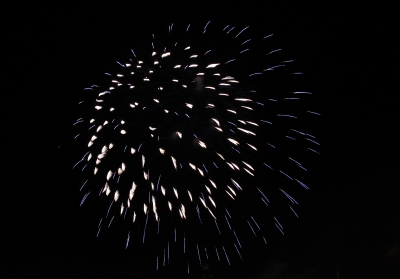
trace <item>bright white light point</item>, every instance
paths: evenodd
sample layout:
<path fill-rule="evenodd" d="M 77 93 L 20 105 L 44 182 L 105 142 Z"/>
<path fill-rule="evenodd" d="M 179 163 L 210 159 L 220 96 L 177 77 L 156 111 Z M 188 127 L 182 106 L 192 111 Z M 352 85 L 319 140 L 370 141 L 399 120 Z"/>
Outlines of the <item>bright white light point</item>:
<path fill-rule="evenodd" d="M 178 200 L 178 193 L 176 189 L 174 187 L 173 189 L 175 194 Z"/>
<path fill-rule="evenodd" d="M 165 109 L 164 108 L 165 113 L 169 113 L 169 111 Z"/>
<path fill-rule="evenodd" d="M 243 161 L 241 162 L 246 165 L 248 167 L 254 171 L 254 168 L 249 164 Z"/>
<path fill-rule="evenodd" d="M 145 203 L 143 208 L 144 210 L 145 215 L 147 211 L 147 207 L 148 208 L 146 204 Z"/>
<path fill-rule="evenodd" d="M 190 67 L 188 68 L 194 67 L 198 67 L 198 65 L 196 64 L 192 64 L 188 66 Z"/>
<path fill-rule="evenodd" d="M 122 205 L 121 203 L 120 215 L 122 215 L 122 213 L 124 209 L 123 203 Z"/>
<path fill-rule="evenodd" d="M 110 111 L 114 111 L 114 108 L 110 108 Z"/>
<path fill-rule="evenodd" d="M 236 111 L 230 110 L 228 109 L 226 110 L 232 113 L 236 114 Z"/>
<path fill-rule="evenodd" d="M 214 188 L 217 188 L 216 184 L 211 180 L 209 179 L 210 182 Z"/>
<path fill-rule="evenodd" d="M 242 131 L 248 134 L 256 135 L 256 134 L 252 132 L 241 128 L 237 128 L 237 129 Z"/>
<path fill-rule="evenodd" d="M 185 50 L 191 49 L 190 48 L 190 46 L 189 46 L 184 49 Z"/>
<path fill-rule="evenodd" d="M 238 101 L 249 102 L 249 101 L 252 102 L 252 100 L 250 99 L 240 98 L 236 98 L 234 99 Z"/>
<path fill-rule="evenodd" d="M 172 211 L 172 205 L 169 201 L 168 204 L 170 211 Z"/>
<path fill-rule="evenodd" d="M 99 110 L 103 107 L 100 106 L 95 106 L 95 109 Z"/>
<path fill-rule="evenodd" d="M 156 52 L 152 52 L 152 56 L 156 55 Z"/>
<path fill-rule="evenodd" d="M 178 65 L 174 66 L 174 68 L 180 68 L 181 66 L 182 65 Z"/>
<path fill-rule="evenodd" d="M 215 122 L 216 122 L 217 125 L 220 126 L 220 123 L 217 119 L 213 118 L 211 119 Z"/>
<path fill-rule="evenodd" d="M 120 83 L 116 80 L 112 80 L 112 83 Z"/>
<path fill-rule="evenodd" d="M 94 170 L 94 174 L 95 176 L 98 170 L 96 166 Z"/>
<path fill-rule="evenodd" d="M 154 185 L 155 184 L 151 183 L 151 187 L 154 192 Z M 153 200 L 154 202 L 154 198 L 153 196 Z"/>
<path fill-rule="evenodd" d="M 114 145 L 111 143 L 109 145 L 109 149 L 112 149 Z"/>
<path fill-rule="evenodd" d="M 234 200 L 236 199 L 226 190 L 225 190 L 228 195 Z"/>
<path fill-rule="evenodd" d="M 176 79 L 172 79 L 173 82 L 178 82 L 178 80 Z"/>
<path fill-rule="evenodd" d="M 126 164 L 124 163 L 122 163 L 121 167 L 124 172 L 126 168 Z"/>
<path fill-rule="evenodd" d="M 249 110 L 254 110 L 252 108 L 245 106 L 240 106 L 242 107 Z"/>
<path fill-rule="evenodd" d="M 105 146 L 104 145 L 101 151 L 103 153 L 105 153 L 107 151 L 107 147 Z"/>
<path fill-rule="evenodd" d="M 136 151 L 134 148 L 131 148 L 131 154 L 134 154 Z"/>
<path fill-rule="evenodd" d="M 113 87 L 109 87 L 109 90 L 113 90 L 115 88 Z"/>
<path fill-rule="evenodd" d="M 121 175 L 123 172 L 124 171 L 120 168 L 118 168 L 118 175 Z"/>
<path fill-rule="evenodd" d="M 254 147 L 254 146 L 247 143 L 247 145 L 251 147 L 253 149 L 257 151 L 256 147 Z"/>
<path fill-rule="evenodd" d="M 223 160 L 225 160 L 223 156 L 220 154 L 216 152 L 215 153 Z"/>
<path fill-rule="evenodd" d="M 205 185 L 206 190 L 211 194 L 211 192 L 210 188 Z"/>
<path fill-rule="evenodd" d="M 107 185 L 106 192 L 107 197 L 109 195 L 111 191 L 109 187 Z"/>
<path fill-rule="evenodd" d="M 207 86 L 204 88 L 215 90 L 215 87 Z"/>
<path fill-rule="evenodd" d="M 150 69 L 149 73 L 153 73 L 152 69 L 151 71 Z"/>
<path fill-rule="evenodd" d="M 126 134 L 126 131 L 125 130 L 121 130 L 121 134 Z"/>
<path fill-rule="evenodd" d="M 181 138 L 182 138 L 182 134 L 181 133 L 177 131 L 176 134 Z"/>
<path fill-rule="evenodd" d="M 253 122 L 247 121 L 246 122 L 248 123 L 255 126 L 260 126 L 258 124 Z"/>
<path fill-rule="evenodd" d="M 194 107 L 193 106 L 192 104 L 186 103 L 186 106 L 190 108 Z"/>
<path fill-rule="evenodd" d="M 91 118 L 90 123 L 92 123 L 96 120 L 94 119 L 92 119 Z"/>
<path fill-rule="evenodd" d="M 226 83 L 221 83 L 218 85 L 225 86 L 232 86 L 230 84 Z"/>
<path fill-rule="evenodd" d="M 175 158 L 171 156 L 172 162 L 173 160 L 173 164 L 175 168 L 176 169 L 177 169 L 176 160 Z"/>
<path fill-rule="evenodd" d="M 103 124 L 103 126 L 107 125 L 108 123 L 107 119 Z"/>
<path fill-rule="evenodd" d="M 88 162 L 92 157 L 92 154 L 90 153 L 87 159 Z"/>
<path fill-rule="evenodd" d="M 240 170 L 240 168 L 234 163 L 231 164 L 238 170 Z"/>
<path fill-rule="evenodd" d="M 246 122 L 243 120 L 237 120 L 240 122 L 245 125 L 246 125 Z"/>
<path fill-rule="evenodd" d="M 109 180 L 111 178 L 112 174 L 113 174 L 111 170 L 107 173 L 107 180 Z"/>
<path fill-rule="evenodd" d="M 253 174 L 248 170 L 245 168 L 243 169 L 251 175 L 254 176 L 254 174 Z"/>
<path fill-rule="evenodd" d="M 100 159 L 96 159 L 96 165 L 97 165 L 102 161 Z"/>
<path fill-rule="evenodd" d="M 228 139 L 229 141 L 236 145 L 239 145 L 239 142 L 233 139 L 229 138 Z"/>
<path fill-rule="evenodd" d="M 162 185 L 161 187 L 161 191 L 164 196 L 165 196 L 165 192 L 166 194 L 165 189 Z"/>
<path fill-rule="evenodd" d="M 91 141 L 89 141 L 88 146 L 89 147 L 93 145 L 93 142 Z"/>
<path fill-rule="evenodd" d="M 216 206 L 216 205 L 212 198 L 209 196 L 209 198 L 212 203 L 215 208 Z"/>
<path fill-rule="evenodd" d="M 227 186 L 230 191 L 236 196 L 236 193 L 235 192 L 231 187 Z"/>
<path fill-rule="evenodd" d="M 93 141 L 98 138 L 94 135 L 93 135 L 91 139 L 91 141 Z"/>
<path fill-rule="evenodd" d="M 204 73 L 199 73 L 196 75 L 204 75 Z"/>
<path fill-rule="evenodd" d="M 104 100 L 100 100 L 96 99 L 97 102 L 104 102 Z"/>
<path fill-rule="evenodd" d="M 118 200 L 119 196 L 119 191 L 117 190 L 114 195 L 114 201 L 116 202 Z"/>
<path fill-rule="evenodd" d="M 207 208 L 207 206 L 204 200 L 200 197 L 200 200 L 205 208 Z"/>
<path fill-rule="evenodd" d="M 220 96 L 230 96 L 228 94 L 224 93 L 219 93 Z"/>
<path fill-rule="evenodd" d="M 227 162 L 228 166 L 234 170 L 235 170 L 235 169 L 231 163 Z"/>
<path fill-rule="evenodd" d="M 143 64 L 143 61 L 138 61 L 139 64 Z"/>
<path fill-rule="evenodd" d="M 204 177 L 204 173 L 203 172 L 199 167 L 198 169 L 199 173 Z"/>
<path fill-rule="evenodd" d="M 127 207 L 130 208 L 130 200 L 128 198 L 127 203 Z"/>
<path fill-rule="evenodd" d="M 205 68 L 215 68 L 216 66 L 220 65 L 220 63 L 216 63 L 214 64 L 210 64 Z"/>
<path fill-rule="evenodd" d="M 219 76 L 221 75 L 219 73 L 216 73 L 212 75 Z"/>
<path fill-rule="evenodd" d="M 206 144 L 204 142 L 200 141 L 198 142 L 201 147 L 206 148 Z"/>
<path fill-rule="evenodd" d="M 150 126 L 149 125 L 149 129 L 152 131 L 156 130 L 158 128 L 154 128 Z"/>
<path fill-rule="evenodd" d="M 154 64 L 155 65 L 159 64 L 159 62 L 157 61 L 155 61 Z"/>
<path fill-rule="evenodd" d="M 145 77 L 147 78 L 142 79 L 145 81 L 149 81 L 149 78 Z"/>
<path fill-rule="evenodd" d="M 194 58 L 198 57 L 198 55 L 191 55 L 190 58 Z"/>
<path fill-rule="evenodd" d="M 159 148 L 160 153 L 163 154 L 165 153 L 165 150 L 161 148 Z"/>
<path fill-rule="evenodd" d="M 136 217 L 136 213 L 134 211 L 133 218 L 133 224 L 135 221 Z"/>
<path fill-rule="evenodd" d="M 223 130 L 221 128 L 217 127 L 215 127 L 218 131 L 223 132 Z"/>
<path fill-rule="evenodd" d="M 144 167 L 145 163 L 145 157 L 146 156 L 142 155 L 142 169 Z"/>
<path fill-rule="evenodd" d="M 131 72 L 132 76 L 134 73 L 135 72 Z"/>
<path fill-rule="evenodd" d="M 133 103 L 136 105 L 134 106 L 138 106 L 138 103 L 137 102 Z"/>
<path fill-rule="evenodd" d="M 99 132 L 102 128 L 101 124 L 97 129 L 96 132 Z"/>
<path fill-rule="evenodd" d="M 141 68 L 141 66 L 139 65 L 137 65 L 137 68 Z"/>
<path fill-rule="evenodd" d="M 213 104 L 207 104 L 208 106 L 215 107 L 215 105 Z"/>
<path fill-rule="evenodd" d="M 162 53 L 161 57 L 164 58 L 168 56 L 170 56 L 170 52 L 167 52 L 163 54 Z"/>
<path fill-rule="evenodd" d="M 182 85 L 182 87 L 187 88 L 187 86 L 186 85 Z"/>
<path fill-rule="evenodd" d="M 125 124 L 125 121 L 123 120 L 121 120 L 121 124 Z"/>
<path fill-rule="evenodd" d="M 188 189 L 188 194 L 191 201 L 193 201 L 192 196 L 192 195 Z"/>
<path fill-rule="evenodd" d="M 98 159 L 103 159 L 105 156 L 105 154 L 99 154 L 98 157 Z"/>
<path fill-rule="evenodd" d="M 194 170 L 196 170 L 196 166 L 190 163 L 189 162 L 190 167 Z"/>

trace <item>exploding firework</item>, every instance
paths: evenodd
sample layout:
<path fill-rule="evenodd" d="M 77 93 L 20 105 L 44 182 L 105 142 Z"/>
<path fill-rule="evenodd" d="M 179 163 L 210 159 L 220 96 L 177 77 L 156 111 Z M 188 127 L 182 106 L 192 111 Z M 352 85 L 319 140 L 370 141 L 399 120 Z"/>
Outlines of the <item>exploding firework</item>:
<path fill-rule="evenodd" d="M 249 27 L 213 26 L 208 22 L 204 27 L 185 26 L 177 27 L 172 24 L 159 34 L 152 34 L 147 42 L 143 39 L 141 49 L 132 49 L 129 57 L 117 62 L 115 72 L 106 73 L 101 84 L 85 88 L 84 99 L 79 104 L 85 116 L 74 123 L 79 132 L 75 137 L 78 142 L 87 146 L 88 151 L 74 167 L 82 170 L 87 177 L 81 188 L 83 195 L 81 206 L 92 197 L 107 203 L 96 234 L 100 238 L 104 230 L 119 221 L 126 229 L 126 249 L 133 241 L 155 244 L 154 257 L 157 269 L 168 264 L 174 253 L 186 254 L 187 263 L 203 263 L 208 258 L 230 263 L 232 257 L 242 258 L 241 251 L 244 240 L 252 234 L 265 244 L 272 230 L 284 235 L 284 227 L 279 217 L 287 212 L 296 217 L 297 197 L 309 188 L 303 181 L 307 170 L 301 158 L 315 156 L 319 145 L 314 136 L 306 132 L 308 121 L 319 113 L 307 110 L 304 106 L 311 94 L 301 87 L 302 73 L 296 71 L 293 61 L 284 58 L 285 52 L 274 46 L 272 34 L 253 33 Z"/>

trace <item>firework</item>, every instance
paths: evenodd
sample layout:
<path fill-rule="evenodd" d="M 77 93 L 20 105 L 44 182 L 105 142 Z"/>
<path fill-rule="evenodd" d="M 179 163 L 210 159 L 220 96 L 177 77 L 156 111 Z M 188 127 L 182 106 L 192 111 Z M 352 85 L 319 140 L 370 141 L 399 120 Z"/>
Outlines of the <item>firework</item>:
<path fill-rule="evenodd" d="M 78 104 L 86 116 L 77 120 L 74 124 L 80 132 L 74 137 L 78 142 L 87 146 L 87 153 L 73 166 L 88 175 L 81 188 L 83 195 L 81 206 L 90 198 L 108 201 L 96 235 L 101 238 L 101 233 L 115 222 L 123 222 L 126 233 L 126 249 L 134 241 L 156 243 L 159 249 L 154 252 L 157 269 L 168 264 L 173 253 L 186 254 L 188 270 L 190 265 L 200 264 L 209 258 L 230 264 L 232 258 L 242 258 L 241 251 L 244 239 L 252 234 L 266 244 L 271 228 L 284 235 L 284 227 L 279 216 L 289 212 L 297 218 L 298 195 L 309 188 L 303 181 L 307 170 L 301 158 L 317 155 L 319 143 L 305 128 L 308 121 L 319 114 L 305 109 L 304 102 L 312 94 L 297 87 L 303 73 L 296 71 L 293 60 L 285 59 L 283 50 L 274 46 L 272 34 L 253 33 L 249 27 L 213 26 L 209 22 L 203 27 L 169 25 L 165 30 L 142 41 L 140 51 L 132 49 L 129 57 L 116 62 L 116 70 L 105 74 L 102 83 L 85 88 L 85 100 Z"/>

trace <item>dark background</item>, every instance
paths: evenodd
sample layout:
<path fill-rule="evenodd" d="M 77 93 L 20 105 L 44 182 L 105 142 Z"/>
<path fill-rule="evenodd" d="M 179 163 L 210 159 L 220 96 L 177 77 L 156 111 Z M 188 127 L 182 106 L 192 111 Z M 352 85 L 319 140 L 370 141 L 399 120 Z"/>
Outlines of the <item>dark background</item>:
<path fill-rule="evenodd" d="M 14 21 L 9 22 L 11 32 L 6 44 L 12 48 L 11 78 L 5 81 L 12 89 L 4 89 L 5 135 L 12 144 L 3 146 L 6 155 L 3 179 L 3 197 L 7 200 L 3 209 L 4 244 L 6 259 L 3 278 L 174 278 L 172 270 L 155 273 L 154 264 L 144 262 L 130 252 L 95 238 L 96 220 L 79 207 L 80 198 L 79 187 L 70 170 L 74 160 L 63 147 L 68 144 L 70 126 L 76 118 L 74 108 L 84 87 L 91 84 L 119 58 L 129 51 L 130 47 L 141 35 L 148 34 L 160 25 L 214 21 L 225 23 L 246 24 L 261 30 L 274 30 L 283 48 L 288 49 L 312 80 L 316 101 L 323 116 L 317 128 L 322 146 L 319 165 L 314 173 L 314 186 L 298 222 L 294 222 L 286 235 L 269 244 L 264 253 L 248 254 L 243 262 L 239 262 L 230 268 L 210 265 L 217 278 L 396 278 L 400 273 L 399 178 L 397 152 L 398 124 L 395 120 L 397 89 L 389 84 L 396 76 L 394 44 L 389 8 L 364 7 L 297 5 L 286 4 L 280 7 L 244 2 L 240 5 L 195 3 L 176 5 L 154 3 L 125 5 L 72 5 L 65 3 L 47 6 L 18 7 L 13 11 Z"/>

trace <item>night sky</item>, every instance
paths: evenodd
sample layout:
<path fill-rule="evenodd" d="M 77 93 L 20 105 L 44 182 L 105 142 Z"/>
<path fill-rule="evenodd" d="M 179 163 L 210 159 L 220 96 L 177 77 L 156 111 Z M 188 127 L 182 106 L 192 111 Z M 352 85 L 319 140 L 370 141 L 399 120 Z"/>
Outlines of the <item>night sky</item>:
<path fill-rule="evenodd" d="M 118 239 L 96 239 L 97 220 L 90 210 L 78 207 L 83 195 L 79 191 L 80 184 L 71 168 L 82 154 L 73 150 L 71 125 L 78 118 L 76 106 L 85 87 L 94 83 L 143 36 L 160 26 L 196 22 L 205 23 L 209 20 L 229 24 L 249 25 L 260 31 L 269 30 L 276 34 L 278 42 L 307 73 L 314 97 L 313 105 L 323 114 L 313 129 L 320 138 L 322 154 L 309 173 L 308 181 L 312 182 L 311 191 L 303 197 L 299 220 L 294 220 L 284 236 L 277 237 L 264 248 L 250 247 L 244 252 L 244 260 L 235 262 L 230 266 L 209 262 L 215 278 L 399 278 L 400 255 L 400 210 L 399 206 L 400 186 L 399 164 L 396 156 L 399 125 L 395 120 L 397 87 L 391 88 L 388 82 L 396 76 L 384 64 L 389 60 L 390 42 L 390 23 L 378 25 L 371 21 L 368 12 L 354 11 L 338 7 L 291 6 L 283 7 L 248 5 L 244 1 L 241 6 L 208 5 L 199 2 L 189 5 L 143 4 L 99 6 L 79 5 L 36 6 L 19 13 L 17 22 L 24 25 L 21 31 L 13 32 L 11 41 L 18 42 L 14 66 L 17 77 L 12 90 L 2 96 L 12 94 L 15 99 L 9 116 L 11 148 L 6 147 L 7 165 L 4 184 L 9 202 L 3 210 L 6 252 L 7 256 L 3 278 L 184 278 L 181 271 L 176 271 L 171 268 L 156 272 L 154 263 L 147 262 L 132 249 L 126 250 Z M 196 270 L 189 278 L 200 278 L 200 270 Z M 8 110 L 8 104 L 4 102 L 4 110 Z"/>

